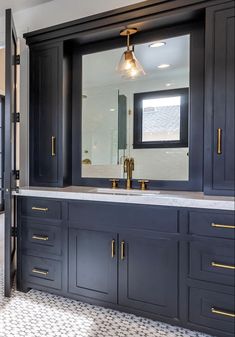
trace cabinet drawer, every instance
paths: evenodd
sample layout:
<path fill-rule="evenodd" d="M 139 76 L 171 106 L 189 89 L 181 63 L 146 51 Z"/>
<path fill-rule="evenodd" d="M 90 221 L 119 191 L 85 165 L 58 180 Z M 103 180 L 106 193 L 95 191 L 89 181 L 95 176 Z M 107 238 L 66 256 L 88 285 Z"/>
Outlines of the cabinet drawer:
<path fill-rule="evenodd" d="M 62 214 L 61 203 L 60 201 L 51 200 L 47 198 L 34 198 L 28 197 L 30 198 L 23 198 L 21 201 L 21 215 L 25 216 L 34 217 L 38 217 L 44 219 L 60 219 L 62 218 Z"/>
<path fill-rule="evenodd" d="M 235 261 L 234 254 L 235 256 L 234 247 L 235 249 L 234 241 L 226 240 L 216 240 L 211 239 L 211 240 L 196 241 L 190 243 L 190 277 L 201 280 L 209 281 L 217 283 L 228 285 L 234 285 L 235 277 L 234 275 L 235 271 Z"/>
<path fill-rule="evenodd" d="M 232 212 L 225 213 L 207 212 L 197 212 L 193 211 L 189 213 L 189 232 L 192 234 L 203 235 L 213 237 L 225 238 L 234 239 L 235 230 L 234 213 Z"/>
<path fill-rule="evenodd" d="M 62 234 L 61 227 L 56 226 L 52 226 L 45 224 L 39 224 L 25 221 L 23 221 L 21 225 L 22 231 L 21 229 L 22 235 L 21 237 L 22 241 L 22 248 L 24 249 L 51 254 L 61 255 L 62 251 L 62 243 L 61 245 L 62 238 Z"/>
<path fill-rule="evenodd" d="M 61 289 L 62 281 L 62 273 L 61 262 L 50 259 L 41 258 L 32 256 L 22 255 L 22 278 L 24 281 L 51 288 L 57 289 Z"/>
<path fill-rule="evenodd" d="M 173 208 L 160 207 L 144 205 L 139 205 L 93 202 L 83 201 L 85 202 L 70 202 L 68 207 L 69 213 L 69 221 L 71 227 L 90 227 L 105 226 L 109 228 L 115 228 L 116 230 L 120 228 L 152 230 L 162 232 L 174 233 L 178 232 L 178 210 Z"/>
<path fill-rule="evenodd" d="M 225 332 L 233 334 L 234 332 L 234 324 L 235 310 L 234 295 L 216 292 L 200 289 L 195 288 L 191 288 L 190 291 L 189 314 L 189 318 L 190 322 Z"/>

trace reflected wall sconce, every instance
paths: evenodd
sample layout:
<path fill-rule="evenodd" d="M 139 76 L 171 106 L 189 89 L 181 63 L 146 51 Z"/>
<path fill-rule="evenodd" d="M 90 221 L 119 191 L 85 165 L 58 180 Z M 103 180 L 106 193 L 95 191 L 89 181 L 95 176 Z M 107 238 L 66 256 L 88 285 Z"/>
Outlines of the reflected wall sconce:
<path fill-rule="evenodd" d="M 121 74 L 123 78 L 130 79 L 135 79 L 136 77 L 145 75 L 145 71 L 140 63 L 137 59 L 134 52 L 134 46 L 130 46 L 130 36 L 137 33 L 137 29 L 135 28 L 131 28 L 123 30 L 120 33 L 121 36 L 123 36 L 127 37 L 127 49 L 123 54 L 117 69 L 120 74 Z"/>

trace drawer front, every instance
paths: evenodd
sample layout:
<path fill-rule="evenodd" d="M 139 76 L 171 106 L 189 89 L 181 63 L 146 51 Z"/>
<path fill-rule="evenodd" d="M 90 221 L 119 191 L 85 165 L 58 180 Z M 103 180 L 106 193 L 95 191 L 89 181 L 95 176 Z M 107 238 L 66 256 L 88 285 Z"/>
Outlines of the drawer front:
<path fill-rule="evenodd" d="M 235 230 L 234 213 L 232 212 L 227 213 L 205 212 L 199 212 L 193 211 L 189 213 L 189 232 L 192 234 L 203 235 L 213 237 L 233 239 L 235 238 Z"/>
<path fill-rule="evenodd" d="M 190 322 L 194 323 L 217 330 L 233 334 L 234 332 L 234 326 L 235 308 L 234 297 L 233 295 L 216 292 L 200 289 L 195 288 L 191 288 L 190 291 L 189 314 L 189 318 Z"/>
<path fill-rule="evenodd" d="M 162 232 L 169 232 L 174 233 L 178 232 L 178 210 L 173 208 L 166 208 L 162 207 L 125 204 L 121 204 L 89 202 L 85 201 L 86 202 L 70 202 L 68 207 L 69 213 L 69 221 L 71 227 L 77 227 L 81 228 L 81 226 L 86 227 L 93 225 L 98 226 L 106 226 L 109 228 L 113 227 L 118 228 L 122 227 L 130 229 L 137 229 L 152 230 Z"/>
<path fill-rule="evenodd" d="M 27 198 L 23 198 L 21 201 L 21 215 L 25 216 L 42 218 L 43 219 L 62 219 L 62 213 L 61 202 L 59 201 L 51 200 L 47 198 L 33 198 L 29 197 Z"/>
<path fill-rule="evenodd" d="M 51 288 L 58 289 L 60 290 L 62 286 L 62 273 L 61 262 L 50 259 L 40 258 L 38 257 L 22 255 L 22 277 L 23 281 L 24 281 Z"/>
<path fill-rule="evenodd" d="M 190 277 L 201 280 L 209 281 L 222 284 L 229 285 L 234 285 L 235 277 L 235 242 L 228 240 L 216 240 L 210 239 L 212 240 L 195 241 L 190 243 Z"/>
<path fill-rule="evenodd" d="M 21 229 L 22 247 L 23 249 L 32 250 L 37 252 L 41 252 L 51 254 L 62 255 L 62 232 L 61 227 L 47 225 L 45 224 L 30 223 L 23 221 L 21 225 L 22 231 Z"/>

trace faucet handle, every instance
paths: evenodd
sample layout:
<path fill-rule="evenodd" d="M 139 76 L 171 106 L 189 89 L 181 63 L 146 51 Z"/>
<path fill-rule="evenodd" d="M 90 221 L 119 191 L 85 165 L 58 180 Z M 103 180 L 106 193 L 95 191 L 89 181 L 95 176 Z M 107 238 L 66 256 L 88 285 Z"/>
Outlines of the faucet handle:
<path fill-rule="evenodd" d="M 138 180 L 138 181 L 140 184 L 140 189 L 143 191 L 147 189 L 147 184 L 149 181 L 150 180 L 146 180 L 142 179 L 143 180 Z"/>
<path fill-rule="evenodd" d="M 109 179 L 109 180 L 112 184 L 112 189 L 116 189 L 118 186 L 119 179 L 111 178 L 113 179 Z"/>

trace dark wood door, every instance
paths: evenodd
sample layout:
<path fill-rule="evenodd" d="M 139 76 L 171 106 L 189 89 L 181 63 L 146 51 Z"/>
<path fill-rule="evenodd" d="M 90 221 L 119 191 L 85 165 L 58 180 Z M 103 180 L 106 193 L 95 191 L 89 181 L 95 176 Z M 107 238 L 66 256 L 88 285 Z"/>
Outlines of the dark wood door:
<path fill-rule="evenodd" d="M 219 6 L 211 7 L 207 12 L 206 57 L 206 90 L 206 135 L 206 185 L 209 179 L 209 187 L 212 191 L 216 191 L 220 194 L 233 194 L 235 179 L 235 140 L 234 136 L 235 132 L 234 105 L 234 93 L 235 89 L 234 84 L 234 50 L 235 48 L 234 1 Z"/>
<path fill-rule="evenodd" d="M 109 232 L 88 230 L 84 229 L 69 229 L 69 292 L 82 296 L 113 303 L 117 303 L 117 235 Z"/>
<path fill-rule="evenodd" d="M 54 44 L 47 46 L 32 48 L 30 52 L 30 185 L 38 185 L 57 186 L 59 177 L 59 150 L 58 141 L 59 137 L 58 130 L 59 118 L 61 118 L 60 111 L 61 107 L 59 94 L 60 92 L 59 87 L 62 80 L 60 63 L 62 57 L 61 44 Z"/>
<path fill-rule="evenodd" d="M 177 317 L 177 303 L 178 275 L 178 242 L 176 240 L 153 233 L 147 234 L 142 232 L 138 234 L 136 233 L 127 234 L 123 233 L 120 236 L 119 288 L 119 304 L 125 306 L 152 313 L 172 317 Z"/>
<path fill-rule="evenodd" d="M 17 38 L 11 10 L 7 8 L 6 13 L 6 28 L 5 32 L 6 36 L 5 60 L 5 105 L 4 128 L 4 195 L 3 193 L 4 200 L 5 222 L 5 247 L 4 286 L 5 296 L 9 297 L 10 295 L 16 269 L 15 265 L 16 239 L 14 232 L 16 223 L 15 218 L 15 198 L 12 194 L 12 192 L 16 187 L 16 178 L 15 174 L 16 170 L 16 125 L 13 118 L 17 111 L 17 58 Z"/>

